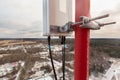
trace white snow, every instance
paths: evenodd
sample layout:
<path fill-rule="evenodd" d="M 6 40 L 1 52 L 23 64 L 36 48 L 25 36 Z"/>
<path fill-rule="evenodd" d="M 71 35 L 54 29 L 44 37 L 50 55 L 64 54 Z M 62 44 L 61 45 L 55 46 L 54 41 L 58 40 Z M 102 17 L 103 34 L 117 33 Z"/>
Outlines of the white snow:
<path fill-rule="evenodd" d="M 41 77 L 37 77 L 32 79 L 27 79 L 30 80 L 53 80 L 50 76 L 46 76 L 42 78 Z"/>

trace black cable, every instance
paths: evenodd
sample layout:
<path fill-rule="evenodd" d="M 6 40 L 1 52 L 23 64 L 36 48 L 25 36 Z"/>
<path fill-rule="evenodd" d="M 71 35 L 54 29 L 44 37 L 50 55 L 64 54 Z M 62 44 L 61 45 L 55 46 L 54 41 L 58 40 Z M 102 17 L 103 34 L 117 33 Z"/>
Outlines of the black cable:
<path fill-rule="evenodd" d="M 65 48 L 66 44 L 65 43 L 66 39 L 65 36 L 62 36 L 61 40 L 62 48 L 62 68 L 63 76 L 63 80 L 65 80 Z"/>
<path fill-rule="evenodd" d="M 49 53 L 51 61 L 52 67 L 54 74 L 55 80 L 57 80 L 57 76 L 56 71 L 54 66 L 52 54 L 51 49 L 51 44 L 50 43 L 51 39 L 49 35 L 48 38 L 48 43 Z"/>

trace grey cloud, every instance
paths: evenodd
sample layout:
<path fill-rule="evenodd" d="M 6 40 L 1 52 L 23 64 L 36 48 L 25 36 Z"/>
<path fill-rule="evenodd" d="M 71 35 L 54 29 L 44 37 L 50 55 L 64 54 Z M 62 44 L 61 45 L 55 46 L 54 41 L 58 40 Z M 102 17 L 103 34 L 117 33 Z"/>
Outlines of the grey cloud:
<path fill-rule="evenodd" d="M 5 37 L 3 38 L 12 37 L 18 37 L 16 38 L 23 36 L 21 35 L 26 35 L 23 37 L 39 37 L 38 33 L 41 37 L 42 27 L 43 27 L 42 24 L 42 8 L 41 3 L 42 5 L 42 0 L 11 0 L 13 1 L 9 0 L 0 0 L 0 38 Z"/>
<path fill-rule="evenodd" d="M 29 23 L 29 25 L 15 23 L 11 24 L 12 23 L 7 23 L 3 22 L 5 23 L 0 23 L 0 31 L 1 29 L 0 33 L 3 35 L 6 35 L 4 37 L 7 37 L 8 34 L 8 37 L 14 36 L 14 37 L 18 37 L 18 35 L 28 34 L 29 33 L 30 34 L 37 33 L 41 32 L 40 33 L 42 32 L 42 22 L 38 21 L 34 21 L 34 22 Z M 34 37 L 37 37 L 39 35 L 34 34 Z M 11 31 L 12 34 L 10 34 Z M 0 36 L 2 37 L 4 36 Z M 16 25 L 15 26 L 15 24 L 16 24 Z M 11 35 L 12 36 L 10 36 L 10 35 Z M 41 35 L 41 36 L 42 36 L 43 35 Z M 26 35 L 26 37 L 27 37 L 27 36 Z"/>

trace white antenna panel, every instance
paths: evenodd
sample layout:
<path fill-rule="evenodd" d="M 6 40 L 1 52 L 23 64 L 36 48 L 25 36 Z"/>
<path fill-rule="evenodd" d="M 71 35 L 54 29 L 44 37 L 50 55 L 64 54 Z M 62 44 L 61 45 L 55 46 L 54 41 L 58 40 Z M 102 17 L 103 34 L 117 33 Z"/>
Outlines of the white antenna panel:
<path fill-rule="evenodd" d="M 67 32 L 59 32 L 58 28 L 63 26 L 64 25 L 69 22 L 74 22 L 75 20 L 74 21 L 75 17 L 75 0 L 43 0 L 43 34 L 46 36 L 50 35 L 54 36 L 69 35 L 69 33 Z"/>

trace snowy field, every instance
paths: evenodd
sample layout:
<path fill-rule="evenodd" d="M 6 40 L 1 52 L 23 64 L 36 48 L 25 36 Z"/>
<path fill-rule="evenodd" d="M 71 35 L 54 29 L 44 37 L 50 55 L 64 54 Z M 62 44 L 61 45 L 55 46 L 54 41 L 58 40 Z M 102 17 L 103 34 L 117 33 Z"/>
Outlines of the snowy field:
<path fill-rule="evenodd" d="M 19 40 L 1 40 L 0 43 L 0 80 L 54 80 L 54 76 L 50 60 L 47 42 L 47 40 L 27 40 L 23 41 Z M 108 44 L 104 43 L 105 47 L 99 42 L 98 44 L 97 42 L 97 46 L 96 48 L 96 43 L 93 39 L 94 45 L 92 42 L 91 47 L 92 45 L 91 50 L 90 71 L 90 75 L 89 80 L 120 80 L 120 57 L 116 58 L 116 54 L 115 57 L 109 57 L 111 56 L 107 55 L 107 52 L 112 53 L 116 53 L 114 52 L 120 50 L 119 48 L 119 44 L 115 44 L 115 46 L 111 46 L 110 44 L 114 45 L 112 43 Z M 65 68 L 66 80 L 74 80 L 74 43 L 69 40 L 69 44 L 67 44 L 66 49 L 66 60 L 65 64 L 66 66 Z M 62 51 L 62 46 L 59 41 L 52 41 L 51 44 L 53 59 L 55 60 L 53 60 L 55 67 L 58 79 L 61 80 L 62 80 L 62 54 L 61 49 Z M 112 49 L 116 49 L 112 51 Z M 109 51 L 110 49 L 111 51 L 111 52 Z M 115 56 L 113 54 L 111 55 Z M 108 46 L 109 44 L 109 48 Z M 99 50 L 100 48 L 100 52 Z M 118 47 L 118 50 L 117 49 Z M 102 50 L 104 51 L 101 51 Z"/>
<path fill-rule="evenodd" d="M 18 41 L 15 41 L 17 44 L 14 43 L 14 41 L 7 41 L 8 45 L 4 44 L 5 42 L 4 40 L 4 43 L 0 42 L 4 45 L 2 46 L 0 46 L 0 57 L 2 61 L 0 65 L 0 80 L 10 80 L 8 79 L 17 80 L 21 80 L 25 79 L 30 80 L 52 80 L 54 79 L 54 75 L 52 69 L 50 60 L 47 45 L 47 43 L 43 44 L 42 42 L 32 41 L 29 44 L 28 41 L 22 43 Z M 62 58 L 61 52 L 62 46 L 60 45 L 52 45 L 52 51 L 54 62 L 54 66 L 55 64 L 56 71 L 58 75 L 57 77 L 60 79 L 62 79 L 62 62 L 61 58 Z M 73 77 L 73 64 L 74 62 L 68 58 L 66 62 L 66 80 L 71 80 Z M 73 55 L 73 51 L 69 52 L 69 54 L 67 50 L 67 55 Z M 20 59 L 15 59 L 18 57 Z M 18 44 L 19 42 L 21 44 Z M 7 60 L 4 60 L 5 59 Z"/>

